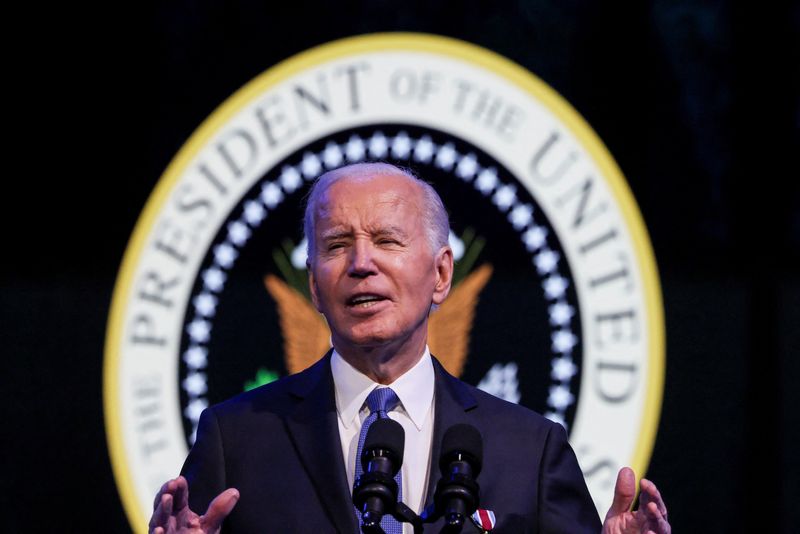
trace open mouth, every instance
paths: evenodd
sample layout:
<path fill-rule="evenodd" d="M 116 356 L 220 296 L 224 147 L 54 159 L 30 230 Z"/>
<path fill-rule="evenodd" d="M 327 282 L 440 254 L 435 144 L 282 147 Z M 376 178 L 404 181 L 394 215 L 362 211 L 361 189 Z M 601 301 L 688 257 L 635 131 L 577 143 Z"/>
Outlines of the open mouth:
<path fill-rule="evenodd" d="M 368 308 L 375 305 L 379 302 L 386 300 L 386 298 L 379 295 L 364 293 L 366 294 L 358 294 L 351 297 L 347 299 L 346 304 L 351 307 L 362 308 Z"/>

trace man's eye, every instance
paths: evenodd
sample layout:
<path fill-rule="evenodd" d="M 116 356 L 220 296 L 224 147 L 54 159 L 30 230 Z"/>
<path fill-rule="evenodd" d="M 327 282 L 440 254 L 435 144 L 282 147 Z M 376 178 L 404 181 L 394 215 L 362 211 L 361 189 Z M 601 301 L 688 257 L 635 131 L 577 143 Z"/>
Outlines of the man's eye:
<path fill-rule="evenodd" d="M 339 242 L 333 242 L 328 245 L 328 250 L 330 251 L 342 248 L 344 245 L 343 243 Z"/>

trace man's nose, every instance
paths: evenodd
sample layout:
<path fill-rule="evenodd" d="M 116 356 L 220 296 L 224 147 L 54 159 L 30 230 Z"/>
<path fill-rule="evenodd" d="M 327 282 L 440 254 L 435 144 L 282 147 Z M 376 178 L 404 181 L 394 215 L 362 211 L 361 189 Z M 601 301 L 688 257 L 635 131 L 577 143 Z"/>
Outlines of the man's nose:
<path fill-rule="evenodd" d="M 356 240 L 350 251 L 350 260 L 348 270 L 348 276 L 361 278 L 376 274 L 377 270 L 374 260 L 374 251 L 371 243 L 365 240 Z"/>

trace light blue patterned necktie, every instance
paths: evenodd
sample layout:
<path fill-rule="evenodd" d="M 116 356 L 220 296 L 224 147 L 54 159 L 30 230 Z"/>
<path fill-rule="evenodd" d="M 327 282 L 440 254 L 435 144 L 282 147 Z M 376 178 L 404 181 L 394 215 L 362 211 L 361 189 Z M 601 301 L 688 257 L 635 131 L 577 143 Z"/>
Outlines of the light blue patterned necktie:
<path fill-rule="evenodd" d="M 355 474 L 355 480 L 364 473 L 360 459 L 368 430 L 371 424 L 379 418 L 388 418 L 387 413 L 400 404 L 399 399 L 394 391 L 390 388 L 376 388 L 369 395 L 365 401 L 370 410 L 370 413 L 363 423 L 360 433 L 356 457 Z M 386 534 L 403 534 L 402 524 L 389 514 L 385 514 L 381 521 L 381 527 Z M 398 501 L 402 501 L 402 494 L 401 473 L 399 470 L 397 474 L 394 478 L 398 486 Z M 357 511 L 359 518 L 361 517 L 360 511 Z"/>

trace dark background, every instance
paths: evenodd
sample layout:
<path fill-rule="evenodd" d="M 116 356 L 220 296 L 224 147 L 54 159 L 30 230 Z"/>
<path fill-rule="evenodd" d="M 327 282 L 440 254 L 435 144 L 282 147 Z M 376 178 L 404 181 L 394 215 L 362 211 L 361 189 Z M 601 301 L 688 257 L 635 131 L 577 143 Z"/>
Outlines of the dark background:
<path fill-rule="evenodd" d="M 2 352 L 2 497 L 6 532 L 125 532 L 129 530 L 110 470 L 102 417 L 102 359 L 107 314 L 116 273 L 135 222 L 165 166 L 202 120 L 232 93 L 256 75 L 293 54 L 340 37 L 380 31 L 420 31 L 460 38 L 496 51 L 526 67 L 564 96 L 594 127 L 620 165 L 644 214 L 660 268 L 667 324 L 667 376 L 661 424 L 649 472 L 665 495 L 675 532 L 794 532 L 800 522 L 800 392 L 800 208 L 797 160 L 800 143 L 799 66 L 800 9 L 796 3 L 667 1 L 615 2 L 564 1 L 420 2 L 293 0 L 289 2 L 183 2 L 85 7 L 32 5 L 24 15 L 7 17 L 6 26 L 24 29 L 6 48 L 14 75 L 7 79 L 6 133 L 14 140 L 4 149 L 2 269 L 0 273 L 0 345 Z"/>

